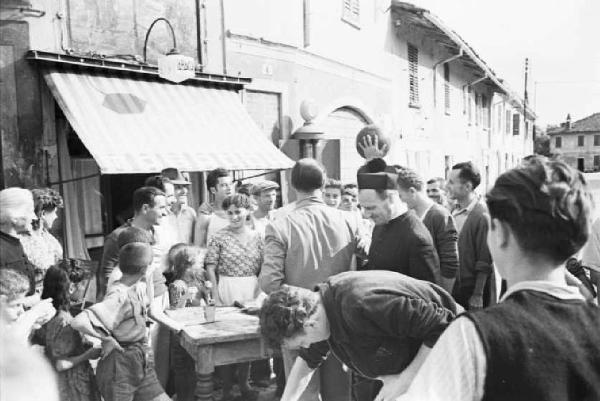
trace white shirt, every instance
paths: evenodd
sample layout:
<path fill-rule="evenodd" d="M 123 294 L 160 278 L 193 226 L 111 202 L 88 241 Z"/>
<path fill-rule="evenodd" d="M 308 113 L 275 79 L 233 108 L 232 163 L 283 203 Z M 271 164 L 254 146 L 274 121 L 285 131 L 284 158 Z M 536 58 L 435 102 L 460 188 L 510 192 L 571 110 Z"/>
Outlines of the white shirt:
<path fill-rule="evenodd" d="M 175 238 L 175 243 L 193 244 L 193 237 L 195 229 L 196 217 L 196 213 L 194 209 L 186 205 L 182 205 L 179 213 L 169 213 L 166 217 L 165 222 L 170 228 Z"/>
<path fill-rule="evenodd" d="M 470 203 L 466 208 L 457 208 L 451 212 L 453 217 L 455 218 L 456 228 L 460 235 L 461 230 L 469 215 L 472 210 L 479 201 L 481 199 L 477 195 Z"/>
<path fill-rule="evenodd" d="M 452 323 L 440 337 L 417 374 L 406 393 L 399 397 L 396 401 L 423 401 L 477 401 L 483 399 L 487 367 L 486 355 L 481 339 L 473 322 L 465 317 L 459 317 Z M 562 286 L 545 281 L 524 281 L 513 286 L 501 297 L 501 302 L 515 292 L 523 290 L 534 290 L 549 294 L 560 299 L 584 299 L 576 287 Z"/>

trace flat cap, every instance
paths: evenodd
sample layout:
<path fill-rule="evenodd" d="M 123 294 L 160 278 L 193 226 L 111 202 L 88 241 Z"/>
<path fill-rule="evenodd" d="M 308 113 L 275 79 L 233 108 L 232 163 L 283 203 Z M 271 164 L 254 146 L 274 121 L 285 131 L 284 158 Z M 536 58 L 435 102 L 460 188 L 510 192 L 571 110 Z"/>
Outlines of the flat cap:
<path fill-rule="evenodd" d="M 281 187 L 276 182 L 268 180 L 263 180 L 252 184 L 251 193 L 254 195 L 260 195 L 263 191 L 275 189 L 279 189 Z"/>

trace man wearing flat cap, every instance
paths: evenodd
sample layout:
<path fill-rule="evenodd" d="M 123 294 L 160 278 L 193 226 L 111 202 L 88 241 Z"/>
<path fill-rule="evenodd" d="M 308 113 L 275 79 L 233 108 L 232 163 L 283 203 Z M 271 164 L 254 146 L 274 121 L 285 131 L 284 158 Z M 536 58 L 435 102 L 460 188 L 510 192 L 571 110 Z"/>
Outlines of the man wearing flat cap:
<path fill-rule="evenodd" d="M 175 200 L 171 205 L 170 210 L 171 213 L 166 217 L 166 223 L 170 228 L 175 237 L 175 243 L 179 243 L 192 244 L 196 221 L 196 213 L 194 209 L 188 205 L 188 193 L 190 185 L 189 177 L 184 173 L 175 168 L 167 168 L 161 171 L 161 176 L 167 179 L 174 186 Z"/>
<path fill-rule="evenodd" d="M 420 219 L 400 200 L 397 188 L 397 175 L 393 166 L 386 166 L 382 159 L 376 159 L 368 163 L 367 169 L 362 168 L 357 177 L 359 190 L 359 201 L 363 209 L 365 217 L 373 220 L 375 227 L 373 231 L 372 240 L 365 269 L 372 270 L 392 270 L 419 279 L 440 284 L 440 273 L 439 260 L 430 234 Z"/>
<path fill-rule="evenodd" d="M 256 203 L 257 207 L 252 216 L 254 228 L 264 237 L 266 227 L 272 218 L 272 212 L 276 209 L 277 203 L 277 190 L 281 187 L 276 182 L 268 180 L 263 180 L 253 184 L 251 188 L 251 193 Z"/>

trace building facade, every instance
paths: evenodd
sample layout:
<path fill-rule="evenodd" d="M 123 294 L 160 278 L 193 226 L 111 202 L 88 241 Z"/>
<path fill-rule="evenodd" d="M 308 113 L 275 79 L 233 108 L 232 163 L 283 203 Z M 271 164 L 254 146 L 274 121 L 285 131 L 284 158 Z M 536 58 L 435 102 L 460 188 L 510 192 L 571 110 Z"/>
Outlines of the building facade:
<path fill-rule="evenodd" d="M 191 0 L 185 1 L 169 0 L 78 2 L 6 0 L 0 6 L 0 61 L 1 186 L 56 186 L 82 204 L 67 212 L 67 226 L 81 228 L 88 248 L 101 247 L 103 235 L 116 224 L 117 209 L 127 204 L 131 187 L 143 184 L 143 174 L 104 174 L 64 110 L 47 84 L 49 76 L 31 54 L 33 50 L 84 68 L 123 63 L 129 69 L 146 69 L 175 45 L 164 24 L 147 35 L 152 22 L 160 16 L 172 22 L 179 52 L 194 58 L 200 66 L 198 78 L 216 87 L 240 77 L 239 92 L 245 109 L 265 138 L 294 160 L 302 156 L 301 143 L 293 134 L 306 123 L 300 114 L 301 104 L 310 109 L 320 133 L 316 153 L 332 177 L 353 183 L 357 168 L 364 162 L 355 150 L 355 136 L 365 124 L 379 124 L 393 144 L 386 160 L 417 169 L 425 178 L 444 176 L 454 163 L 471 160 L 480 167 L 484 179 L 480 189 L 483 193 L 499 173 L 517 164 L 522 157 L 533 152 L 532 129 L 535 116 L 464 40 L 429 11 L 396 0 Z M 195 205 L 202 197 L 202 173 L 193 174 Z M 293 200 L 293 194 L 282 179 L 284 201 Z M 198 143 L 210 141 L 210 133 L 198 132 Z M 258 172 L 236 171 L 236 177 L 254 176 Z M 241 128 L 239 135 L 250 135 L 256 127 Z M 286 178 L 272 172 L 270 178 Z M 174 123 L 179 123 L 174 109 Z"/>
<path fill-rule="evenodd" d="M 209 68 L 250 77 L 254 80 L 245 90 L 245 101 L 251 114 L 266 128 L 264 132 L 294 156 L 293 132 L 304 124 L 299 112 L 302 102 L 309 100 L 316 105 L 317 115 L 315 120 L 323 131 L 323 161 L 332 177 L 354 182 L 356 169 L 362 162 L 355 149 L 355 136 L 362 125 L 369 123 L 379 124 L 392 139 L 393 144 L 387 161 L 416 168 L 425 177 L 444 176 L 453 163 L 470 159 L 480 166 L 484 179 L 481 191 L 485 191 L 499 173 L 519 162 L 522 157 L 533 152 L 533 115 L 528 109 L 525 114 L 522 100 L 484 63 L 470 46 L 441 21 L 427 11 L 402 2 L 346 0 L 320 1 L 294 0 L 272 2 L 256 0 L 227 0 L 219 18 L 205 20 L 207 32 L 215 32 L 223 20 L 226 45 L 205 47 Z"/>
<path fill-rule="evenodd" d="M 585 172 L 596 172 L 600 171 L 600 113 L 596 113 L 572 123 L 570 115 L 567 116 L 566 121 L 559 126 L 547 129 L 547 134 L 550 138 L 550 149 L 551 153 L 559 156 L 560 158 L 573 167 Z"/>

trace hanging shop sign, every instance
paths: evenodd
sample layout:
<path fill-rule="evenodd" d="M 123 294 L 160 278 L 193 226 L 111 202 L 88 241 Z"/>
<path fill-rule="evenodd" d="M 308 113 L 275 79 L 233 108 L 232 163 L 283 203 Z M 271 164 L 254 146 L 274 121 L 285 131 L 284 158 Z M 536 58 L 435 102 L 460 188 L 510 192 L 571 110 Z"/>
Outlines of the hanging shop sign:
<path fill-rule="evenodd" d="M 171 82 L 180 83 L 195 76 L 196 65 L 195 60 L 191 57 L 176 53 L 172 53 L 158 58 L 158 72 L 159 76 Z"/>

